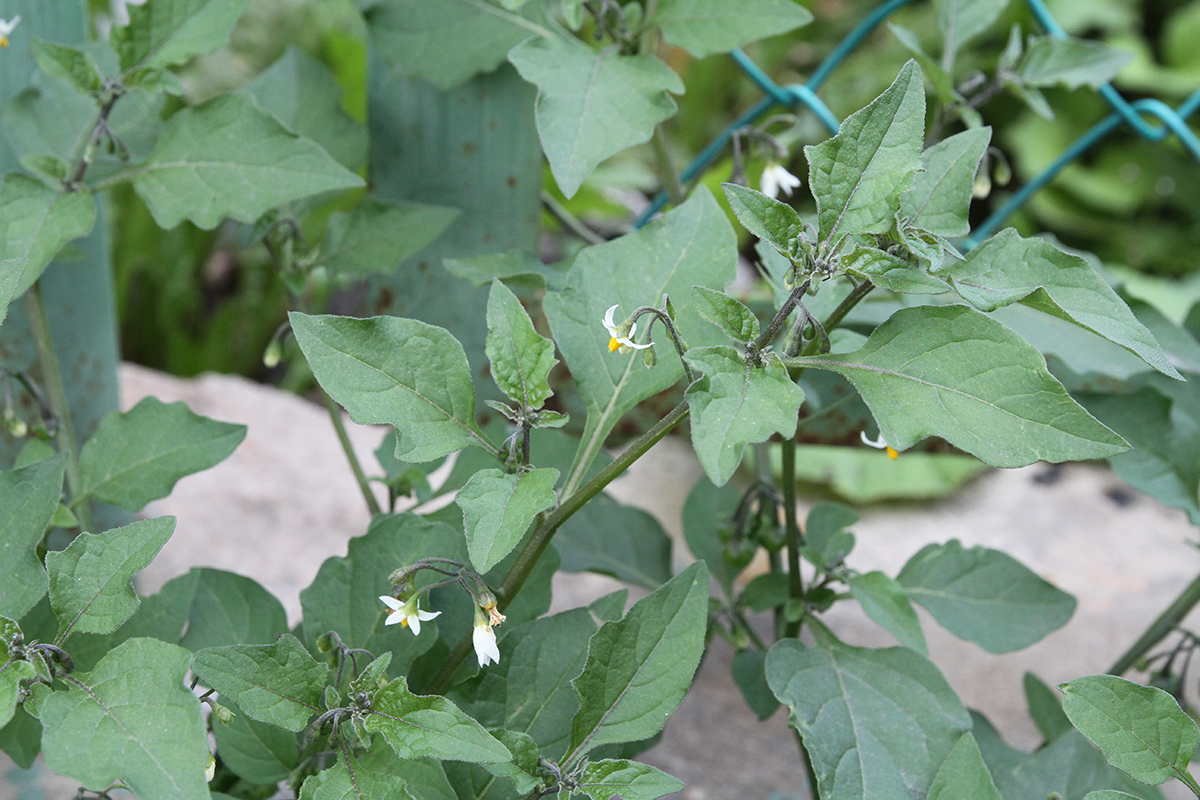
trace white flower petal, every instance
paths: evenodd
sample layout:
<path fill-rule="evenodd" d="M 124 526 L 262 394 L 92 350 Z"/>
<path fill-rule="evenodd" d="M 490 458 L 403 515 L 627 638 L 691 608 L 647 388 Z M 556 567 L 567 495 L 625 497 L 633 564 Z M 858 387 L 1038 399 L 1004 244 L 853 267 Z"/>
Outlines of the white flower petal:
<path fill-rule="evenodd" d="M 380 596 L 379 600 L 394 611 L 402 608 L 404 604 L 395 598 L 390 596 Z"/>
<path fill-rule="evenodd" d="M 619 304 L 613 304 L 607 311 L 605 316 L 602 321 L 602 322 L 608 331 L 615 336 L 615 328 L 616 326 L 613 317 L 614 313 L 619 306 Z"/>
<path fill-rule="evenodd" d="M 485 667 L 489 663 L 498 663 L 500 658 L 495 634 L 490 625 L 483 624 L 475 627 L 473 633 L 473 643 L 480 667 Z"/>

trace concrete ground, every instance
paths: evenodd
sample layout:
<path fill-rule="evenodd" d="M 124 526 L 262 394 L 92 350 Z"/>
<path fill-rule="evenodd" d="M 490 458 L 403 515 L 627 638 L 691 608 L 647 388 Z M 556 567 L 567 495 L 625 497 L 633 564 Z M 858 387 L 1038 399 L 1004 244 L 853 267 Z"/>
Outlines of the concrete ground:
<path fill-rule="evenodd" d="M 1078 609 L 1069 624 L 1040 643 L 1020 652 L 996 657 L 946 634 L 927 616 L 922 617 L 932 657 L 967 704 L 984 712 L 1014 746 L 1030 749 L 1041 741 L 1024 711 L 1021 676 L 1031 669 L 1050 685 L 1104 669 L 1200 570 L 1197 534 L 1182 515 L 1126 488 L 1106 469 L 1092 465 L 992 470 L 950 498 L 930 503 L 879 505 L 860 510 L 863 519 L 853 528 L 859 543 L 849 562 L 859 570 L 880 569 L 894 575 L 908 557 L 926 543 L 951 539 L 1002 549 L 1079 599 Z M 234 377 L 211 375 L 185 381 L 126 364 L 122 369 L 123 404 L 128 408 L 145 395 L 187 402 L 197 413 L 250 426 L 247 438 L 231 458 L 211 470 L 182 480 L 169 498 L 151 505 L 146 515 L 176 514 L 177 531 L 154 562 L 141 574 L 140 587 L 147 594 L 194 566 L 212 566 L 252 576 L 281 599 L 293 622 L 299 615 L 298 592 L 312 580 L 324 558 L 345 553 L 347 539 L 364 531 L 369 520 L 323 409 L 301 399 Z M 746 708 L 729 676 L 730 648 L 717 643 L 708 654 L 693 689 L 645 759 L 685 781 L 685 800 L 804 797 L 804 774 L 782 710 L 762 724 Z M 685 441 L 669 437 L 611 487 L 619 500 L 653 512 L 679 542 L 679 516 L 685 496 L 701 472 Z M 72 797 L 75 787 L 36 768 L 24 774 L 0 753 L 0 800 Z M 561 576 L 555 586 L 555 610 L 581 604 L 613 588 L 614 583 L 600 576 Z M 885 646 L 894 642 L 863 616 L 840 610 L 829 618 L 838 635 L 853 644 Z M 365 463 L 371 463 L 382 432 L 352 425 L 351 438 Z"/>

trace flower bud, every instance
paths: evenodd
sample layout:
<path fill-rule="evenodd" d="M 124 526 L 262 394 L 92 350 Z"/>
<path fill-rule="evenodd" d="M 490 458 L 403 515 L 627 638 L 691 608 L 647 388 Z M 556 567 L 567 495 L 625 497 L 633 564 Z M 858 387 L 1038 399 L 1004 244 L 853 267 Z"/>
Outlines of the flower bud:
<path fill-rule="evenodd" d="M 657 358 L 655 349 L 652 347 L 643 351 L 642 359 L 645 367 L 652 368 L 657 364 Z"/>

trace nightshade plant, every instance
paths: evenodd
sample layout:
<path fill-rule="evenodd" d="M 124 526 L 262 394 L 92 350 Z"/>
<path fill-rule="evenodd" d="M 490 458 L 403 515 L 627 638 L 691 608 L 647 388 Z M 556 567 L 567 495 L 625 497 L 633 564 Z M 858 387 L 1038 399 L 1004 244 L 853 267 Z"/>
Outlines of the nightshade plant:
<path fill-rule="evenodd" d="M 734 678 L 759 717 L 786 705 L 816 797 L 907 798 L 1160 797 L 1148 784 L 1178 777 L 1200 795 L 1185 767 L 1197 743 L 1196 727 L 1166 693 L 1107 676 L 1066 683 L 1063 704 L 1032 677 L 1026 691 L 1048 745 L 1033 755 L 1008 749 L 983 717 L 968 711 L 928 657 L 914 602 L 952 633 L 996 654 L 1025 648 L 1066 623 L 1075 601 L 1002 552 L 950 542 L 928 544 L 893 574 L 853 568 L 854 511 L 839 504 L 818 504 L 803 523 L 796 516 L 796 438 L 827 411 L 829 379 L 852 386 L 873 420 L 860 434 L 898 458 L 934 436 L 994 467 L 1118 457 L 1137 407 L 1116 395 L 1088 395 L 1103 424 L 1048 370 L 1045 356 L 1004 321 L 1044 319 L 1136 364 L 1137 391 L 1173 396 L 1194 340 L 1145 311 L 1136 315 L 1085 257 L 1009 228 L 967 249 L 971 199 L 992 132 L 952 82 L 956 50 L 995 21 L 1004 3 L 937 2 L 945 54 L 928 77 L 915 60 L 832 138 L 803 148 L 814 214 L 776 200 L 774 187 L 797 188 L 773 159 L 766 193 L 728 182 L 722 198 L 674 177 L 659 123 L 671 116 L 683 82 L 656 53 L 660 41 L 702 57 L 802 26 L 811 15 L 789 0 L 663 0 L 649 3 L 377 0 L 363 4 L 374 45 L 400 69 L 447 88 L 507 60 L 538 89 L 538 131 L 556 183 L 570 197 L 605 157 L 652 140 L 675 206 L 637 231 L 583 248 L 566 268 L 516 276 L 503 255 L 472 263 L 488 290 L 485 353 L 495 387 L 485 402 L 509 424 L 484 426 L 467 354 L 453 331 L 415 319 L 314 314 L 310 282 L 330 276 L 356 279 L 419 250 L 451 222 L 455 210 L 350 195 L 314 245 L 299 236 L 329 198 L 364 182 L 330 154 L 337 143 L 301 136 L 242 91 L 185 106 L 173 68 L 225 41 L 246 0 L 149 0 L 101 47 L 81 49 L 39 40 L 30 46 L 48 80 L 10 106 L 8 119 L 28 132 L 56 113 L 53 95 L 74 92 L 91 103 L 79 136 L 65 148 L 36 140 L 0 186 L 0 309 L 22 296 L 41 358 L 37 375 L 12 375 L 43 411 L 25 447 L 13 468 L 0 473 L 0 642 L 0 747 L 26 766 L 41 751 L 47 766 L 100 795 L 120 786 L 143 798 L 268 797 L 282 784 L 301 798 L 534 798 L 550 795 L 649 800 L 682 789 L 680 781 L 632 758 L 653 740 L 685 695 L 711 633 L 735 643 Z M 302 594 L 303 622 L 290 630 L 279 602 L 251 579 L 197 568 L 142 600 L 130 584 L 172 534 L 174 519 L 155 518 L 96 533 L 93 501 L 138 512 L 188 474 L 213 466 L 235 449 L 245 430 L 151 399 L 109 417 L 77 448 L 41 300 L 39 278 L 56 254 L 95 224 L 95 192 L 129 183 L 161 227 L 235 220 L 266 245 L 296 301 L 289 328 L 322 390 L 357 421 L 393 428 L 378 455 L 394 502 L 382 509 L 350 452 L 373 522 Z M 654 520 L 603 495 L 605 486 L 684 419 L 706 477 L 683 511 L 687 543 L 698 561 L 672 576 L 669 540 Z M 995 82 L 1037 105 L 1039 85 L 1104 82 L 1120 60 L 1102 47 L 1013 38 Z M 604 572 L 650 591 L 628 608 L 624 591 L 548 617 L 550 577 L 558 568 Z M 758 239 L 773 303 L 759 312 L 724 291 L 735 277 L 738 237 L 721 203 Z M 855 602 L 900 645 L 873 649 L 844 644 L 821 617 L 841 601 Z M 674 388 L 679 402 L 612 459 L 602 448 L 619 421 L 642 401 Z M 398 495 L 430 496 L 429 468 L 454 453 L 453 503 L 431 513 L 394 512 Z M 779 461 L 741 492 L 730 483 L 748 451 L 766 463 Z M 771 570 L 746 582 L 739 576 L 760 548 Z M 577 392 L 582 421 L 564 414 L 563 393 Z M 1144 320 L 1173 335 L 1169 357 Z M 73 534 L 64 548 L 46 550 L 51 530 Z M 927 111 L 924 77 L 932 78 L 938 107 Z"/>

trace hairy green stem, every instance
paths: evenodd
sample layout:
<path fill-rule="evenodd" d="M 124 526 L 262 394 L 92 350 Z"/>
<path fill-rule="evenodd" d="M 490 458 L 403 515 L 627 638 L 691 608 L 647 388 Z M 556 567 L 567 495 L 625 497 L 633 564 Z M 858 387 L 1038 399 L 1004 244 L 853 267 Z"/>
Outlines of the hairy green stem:
<path fill-rule="evenodd" d="M 78 446 L 75 434 L 73 420 L 51 334 L 39 281 L 34 283 L 25 294 L 24 302 L 36 348 L 42 381 L 48 404 L 57 424 L 56 437 L 59 450 L 67 455 L 66 475 L 72 501 L 83 500 L 73 508 L 82 530 L 94 532 L 90 501 L 82 495 L 82 479 Z"/>
<path fill-rule="evenodd" d="M 341 413 L 341 409 L 322 387 L 318 389 L 323 403 L 326 408 L 342 449 L 345 454 L 358 486 L 371 516 L 381 513 L 381 509 L 371 489 L 365 473 L 349 439 Z"/>
<path fill-rule="evenodd" d="M 504 610 L 521 589 L 559 527 L 646 452 L 680 422 L 688 416 L 689 410 L 686 400 L 681 402 L 653 427 L 644 433 L 614 460 L 555 508 L 543 517 L 496 591 L 499 609 Z M 429 683 L 422 691 L 431 694 L 441 693 L 472 649 L 472 637 L 468 634 L 460 640 Z"/>
<path fill-rule="evenodd" d="M 789 596 L 798 600 L 804 596 L 803 581 L 800 570 L 800 550 L 803 545 L 803 538 L 796 518 L 795 439 L 788 439 L 781 443 L 782 452 L 781 489 L 783 497 L 789 584 Z M 795 621 L 786 623 L 784 635 L 788 637 L 795 637 L 799 634 L 803 617 Z"/>
<path fill-rule="evenodd" d="M 1136 662 L 1174 629 L 1200 600 L 1200 576 L 1197 576 L 1153 622 L 1137 640 L 1117 660 L 1109 669 L 1107 673 L 1119 676 L 1133 667 Z"/>

